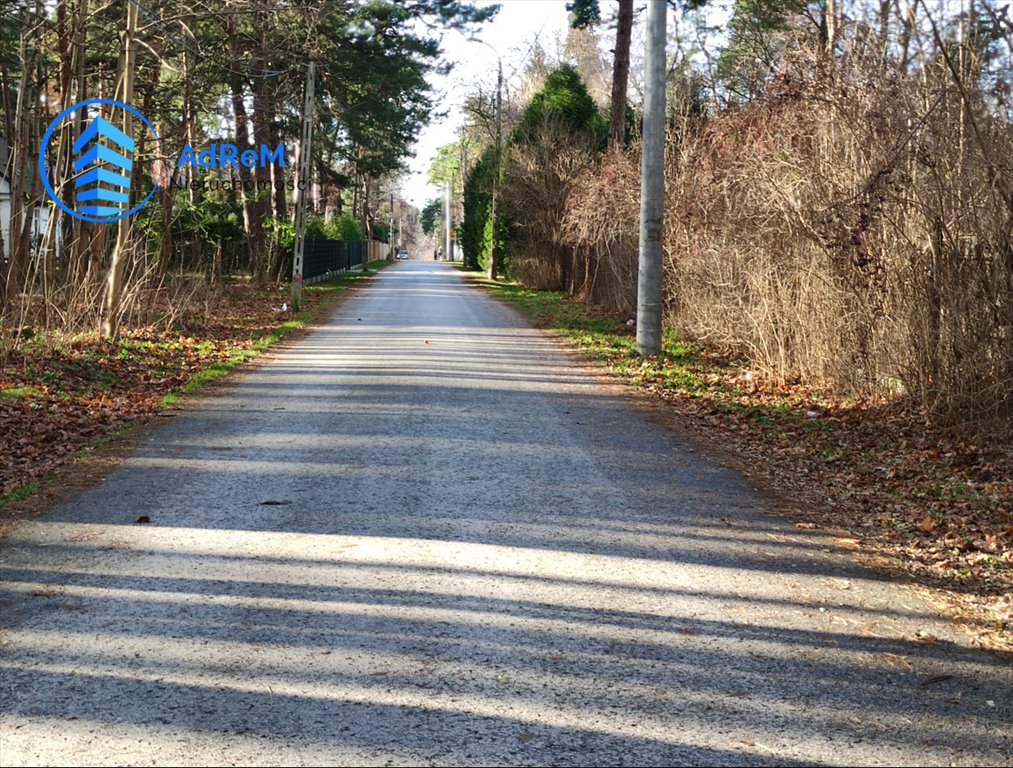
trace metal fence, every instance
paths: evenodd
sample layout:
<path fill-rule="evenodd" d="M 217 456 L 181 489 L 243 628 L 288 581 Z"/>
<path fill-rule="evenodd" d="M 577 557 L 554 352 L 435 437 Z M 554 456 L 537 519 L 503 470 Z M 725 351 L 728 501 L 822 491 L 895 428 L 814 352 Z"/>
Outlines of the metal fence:
<path fill-rule="evenodd" d="M 304 247 L 303 268 L 303 280 L 309 280 L 335 272 L 348 270 L 354 267 L 365 264 L 368 258 L 367 243 L 363 241 L 306 239 Z"/>

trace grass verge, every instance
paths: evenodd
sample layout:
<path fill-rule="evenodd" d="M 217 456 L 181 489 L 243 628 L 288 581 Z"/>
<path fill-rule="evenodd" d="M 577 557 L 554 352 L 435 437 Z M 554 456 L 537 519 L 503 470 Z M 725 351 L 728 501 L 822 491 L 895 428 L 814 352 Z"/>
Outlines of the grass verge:
<path fill-rule="evenodd" d="M 8 504 L 26 499 L 38 490 L 38 483 L 32 482 L 16 488 L 8 494 L 0 495 L 0 511 Z"/>

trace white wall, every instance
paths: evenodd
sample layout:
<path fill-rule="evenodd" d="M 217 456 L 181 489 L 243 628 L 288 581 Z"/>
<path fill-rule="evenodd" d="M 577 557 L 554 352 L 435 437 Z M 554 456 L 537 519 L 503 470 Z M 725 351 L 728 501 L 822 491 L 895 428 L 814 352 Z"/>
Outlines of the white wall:
<path fill-rule="evenodd" d="M 0 177 L 0 231 L 3 241 L 3 258 L 9 256 L 10 250 L 10 219 L 11 213 L 10 184 L 6 178 Z M 33 226 L 33 236 L 40 239 L 45 232 L 51 210 L 51 204 L 45 202 L 36 208 Z M 59 232 L 57 236 L 59 243 Z"/>

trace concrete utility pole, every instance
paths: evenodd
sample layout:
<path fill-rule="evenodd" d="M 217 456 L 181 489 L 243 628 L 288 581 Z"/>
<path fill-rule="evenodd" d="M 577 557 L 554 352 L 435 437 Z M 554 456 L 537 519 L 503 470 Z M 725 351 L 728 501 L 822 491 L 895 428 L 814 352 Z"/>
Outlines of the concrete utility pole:
<path fill-rule="evenodd" d="M 664 190 L 666 24 L 666 0 L 648 0 L 645 99 L 642 152 L 639 269 L 638 277 L 636 350 L 642 355 L 655 355 L 661 352 L 662 298 L 662 245 Z"/>
<path fill-rule="evenodd" d="M 449 182 L 445 182 L 444 220 L 444 259 L 450 259 L 450 245 L 451 241 L 450 237 L 451 217 L 450 208 L 452 195 Z"/>
<path fill-rule="evenodd" d="M 306 222 L 306 204 L 309 188 L 310 165 L 314 100 L 315 63 L 311 60 L 308 64 L 305 94 L 304 113 L 299 157 L 298 180 L 296 194 L 295 235 L 291 298 L 291 311 L 296 314 L 300 309 L 301 303 Z"/>

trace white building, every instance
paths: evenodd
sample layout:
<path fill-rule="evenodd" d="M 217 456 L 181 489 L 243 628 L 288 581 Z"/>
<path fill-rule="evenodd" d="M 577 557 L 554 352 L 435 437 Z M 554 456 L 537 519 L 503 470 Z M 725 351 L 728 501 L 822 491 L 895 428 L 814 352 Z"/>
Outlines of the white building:
<path fill-rule="evenodd" d="M 3 242 L 2 257 L 4 261 L 9 257 L 11 236 L 10 224 L 12 204 L 11 195 L 11 184 L 6 176 L 0 169 L 0 236 Z M 37 242 L 46 231 L 51 206 L 44 203 L 36 208 L 31 233 L 32 243 Z"/>

